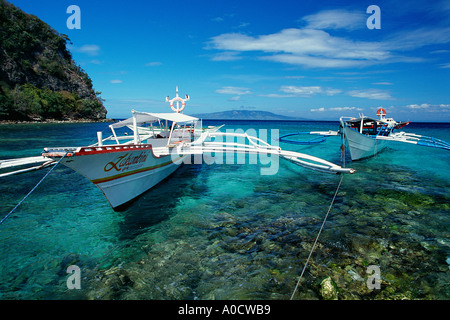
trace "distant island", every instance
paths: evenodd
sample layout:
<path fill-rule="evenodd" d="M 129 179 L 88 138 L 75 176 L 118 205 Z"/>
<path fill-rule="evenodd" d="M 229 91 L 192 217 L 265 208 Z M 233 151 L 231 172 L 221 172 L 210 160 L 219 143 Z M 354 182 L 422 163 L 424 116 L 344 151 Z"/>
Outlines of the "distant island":
<path fill-rule="evenodd" d="M 67 35 L 60 34 L 35 16 L 26 13 L 4 0 L 0 0 L 0 120 L 7 121 L 45 121 L 50 119 L 57 120 L 104 120 L 107 112 L 100 97 L 101 92 L 95 92 L 92 85 L 92 81 L 85 71 L 75 63 L 66 45 L 70 41 Z"/>
<path fill-rule="evenodd" d="M 265 111 L 260 111 L 254 110 L 256 111 L 244 110 L 233 110 L 229 111 L 219 112 L 199 114 L 193 115 L 199 118 L 207 120 L 309 120 L 309 119 L 298 117 L 291 117 L 280 115 Z"/>

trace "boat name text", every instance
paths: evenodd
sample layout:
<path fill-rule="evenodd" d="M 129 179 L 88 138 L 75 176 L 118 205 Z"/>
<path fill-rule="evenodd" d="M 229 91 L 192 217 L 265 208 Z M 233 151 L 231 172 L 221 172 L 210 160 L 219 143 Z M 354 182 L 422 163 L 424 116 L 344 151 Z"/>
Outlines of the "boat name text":
<path fill-rule="evenodd" d="M 126 154 L 122 156 L 118 157 L 116 161 L 112 161 L 107 163 L 104 168 L 104 171 L 107 172 L 111 171 L 113 169 L 120 172 L 121 171 L 125 168 L 131 165 L 135 165 L 147 161 L 148 151 L 142 151 L 139 155 L 135 156 L 134 156 L 129 153 Z"/>

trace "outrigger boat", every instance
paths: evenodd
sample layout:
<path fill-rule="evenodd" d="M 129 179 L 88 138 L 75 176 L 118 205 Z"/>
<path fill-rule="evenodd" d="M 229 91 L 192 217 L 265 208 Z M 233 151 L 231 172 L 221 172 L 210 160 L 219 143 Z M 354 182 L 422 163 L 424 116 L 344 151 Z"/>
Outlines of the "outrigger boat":
<path fill-rule="evenodd" d="M 280 137 L 279 141 L 296 144 L 312 144 L 324 142 L 328 136 L 340 136 L 348 147 L 352 161 L 358 160 L 374 156 L 386 147 L 388 141 L 400 142 L 445 149 L 450 151 L 450 144 L 444 141 L 435 138 L 409 133 L 393 131 L 402 128 L 411 122 L 398 122 L 391 118 L 386 118 L 386 110 L 383 108 L 379 108 L 377 114 L 380 118 L 376 119 L 362 115 L 358 118 L 346 117 L 341 117 L 339 131 L 326 131 L 300 132 L 287 134 Z M 298 141 L 285 138 L 302 134 L 306 134 L 319 136 L 307 141 Z"/>
<path fill-rule="evenodd" d="M 182 113 L 189 96 L 184 99 L 178 96 L 178 87 L 174 99 L 166 98 L 174 112 L 170 113 L 153 113 L 132 111 L 132 117 L 109 125 L 112 134 L 104 139 L 102 132 L 97 132 L 97 141 L 94 145 L 73 147 L 46 147 L 40 157 L 33 157 L 0 161 L 0 169 L 32 164 L 41 163 L 41 165 L 2 174 L 0 176 L 4 176 L 39 169 L 60 163 L 74 170 L 88 179 L 101 190 L 113 208 L 123 205 L 150 189 L 167 177 L 180 167 L 187 157 L 209 153 L 239 153 L 276 155 L 303 167 L 318 171 L 337 174 L 344 173 L 354 173 L 353 169 L 340 166 L 316 157 L 301 153 L 283 150 L 277 146 L 272 146 L 263 140 L 244 133 L 224 133 L 219 131 L 220 127 L 212 127 L 202 128 L 202 121 L 198 127 L 199 119 Z M 229 137 L 245 139 L 245 143 L 225 142 L 217 142 L 224 137 Z M 129 128 L 133 131 L 132 135 L 118 135 L 118 131 Z"/>

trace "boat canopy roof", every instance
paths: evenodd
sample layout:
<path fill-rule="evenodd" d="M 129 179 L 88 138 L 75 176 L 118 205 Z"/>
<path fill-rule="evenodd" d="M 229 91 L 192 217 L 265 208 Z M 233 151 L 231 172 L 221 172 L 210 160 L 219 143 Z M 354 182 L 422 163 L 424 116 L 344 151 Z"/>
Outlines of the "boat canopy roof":
<path fill-rule="evenodd" d="M 178 123 L 182 123 L 196 121 L 199 119 L 197 118 L 179 113 L 150 113 L 133 111 L 136 118 L 137 124 L 153 123 L 159 120 L 165 120 L 172 121 Z M 120 121 L 109 126 L 113 128 L 118 128 L 123 127 L 129 125 L 133 125 L 133 117 Z"/>
<path fill-rule="evenodd" d="M 344 120 L 348 123 L 360 123 L 362 119 L 364 121 L 362 122 L 379 121 L 379 118 L 378 120 L 376 119 L 364 116 L 363 117 L 357 118 L 352 118 L 348 120 Z"/>

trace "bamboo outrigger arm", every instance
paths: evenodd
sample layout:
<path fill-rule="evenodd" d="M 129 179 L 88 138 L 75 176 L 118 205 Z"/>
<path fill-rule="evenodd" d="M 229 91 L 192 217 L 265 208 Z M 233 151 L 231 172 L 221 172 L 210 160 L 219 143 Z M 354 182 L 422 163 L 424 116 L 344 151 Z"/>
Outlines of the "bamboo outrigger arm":
<path fill-rule="evenodd" d="M 250 136 L 246 134 L 215 132 L 205 132 L 196 142 L 180 144 L 172 153 L 177 153 L 181 155 L 194 155 L 214 152 L 217 153 L 238 153 L 261 154 L 268 154 L 278 156 L 298 165 L 309 169 L 322 172 L 339 174 L 340 173 L 348 173 L 352 174 L 356 171 L 351 168 L 345 168 L 320 158 L 298 152 L 283 150 L 279 147 L 273 146 L 258 138 Z M 212 142 L 206 141 L 206 139 L 219 137 L 222 136 L 230 136 L 240 138 L 245 138 L 249 140 L 249 144 L 229 142 Z"/>

